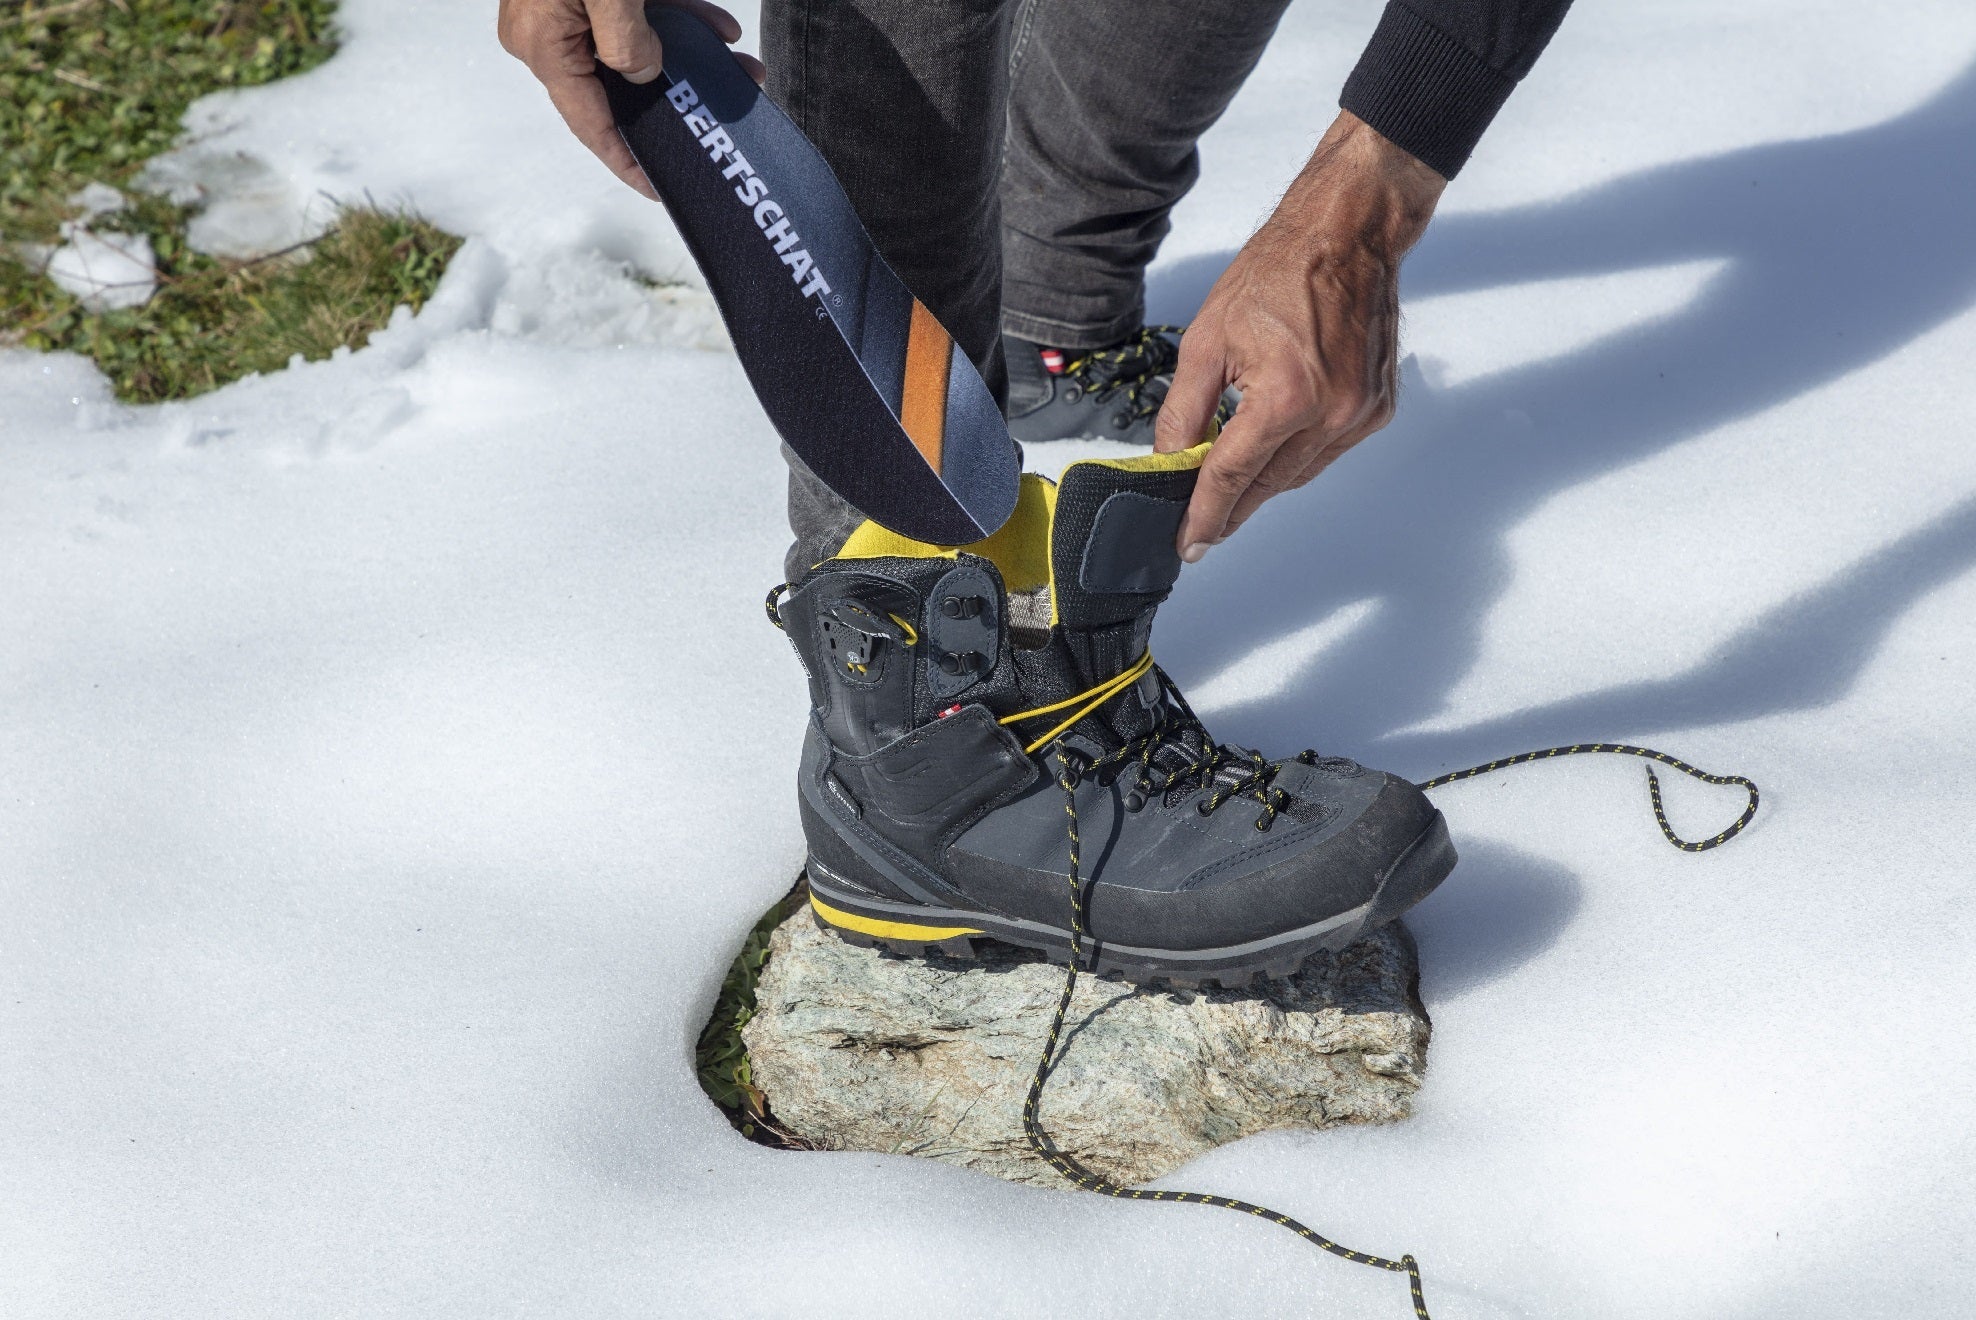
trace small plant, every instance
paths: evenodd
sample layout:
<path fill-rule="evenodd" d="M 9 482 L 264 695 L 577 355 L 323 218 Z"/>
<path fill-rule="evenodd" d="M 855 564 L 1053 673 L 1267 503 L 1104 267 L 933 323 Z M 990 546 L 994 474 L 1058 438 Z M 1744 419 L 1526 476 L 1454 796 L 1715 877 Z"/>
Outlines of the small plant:
<path fill-rule="evenodd" d="M 773 1146 L 803 1148 L 805 1143 L 775 1125 L 762 1091 L 753 1084 L 749 1060 L 741 1032 L 755 1012 L 758 978 L 769 957 L 769 941 L 775 929 L 806 900 L 807 889 L 800 883 L 753 926 L 725 976 L 713 1012 L 697 1043 L 696 1064 L 701 1087 L 743 1135 Z"/>

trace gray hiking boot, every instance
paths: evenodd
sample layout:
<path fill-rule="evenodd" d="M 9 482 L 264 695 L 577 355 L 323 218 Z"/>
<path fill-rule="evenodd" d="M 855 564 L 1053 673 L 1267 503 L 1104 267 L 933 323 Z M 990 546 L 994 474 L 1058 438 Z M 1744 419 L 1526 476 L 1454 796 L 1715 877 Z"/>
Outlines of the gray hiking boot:
<path fill-rule="evenodd" d="M 1442 817 L 1411 782 L 1312 752 L 1273 762 L 1250 750 L 1215 744 L 1147 649 L 1154 614 L 1181 570 L 1172 542 L 1206 446 L 1184 453 L 1073 463 L 1059 486 L 1026 474 L 1017 511 L 995 537 L 955 551 L 919 544 L 865 523 L 838 553 L 769 601 L 807 668 L 814 707 L 799 774 L 812 907 L 823 926 L 856 943 L 963 954 L 987 937 L 1065 958 L 1071 945 L 1070 826 L 1076 828 L 1086 969 L 1143 983 L 1247 985 L 1258 975 L 1289 976 L 1317 949 L 1337 949 L 1408 909 L 1447 876 L 1456 859 Z"/>
<path fill-rule="evenodd" d="M 1012 435 L 1021 443 L 1076 439 L 1109 439 L 1151 447 L 1154 437 L 1154 419 L 1165 396 L 1177 358 L 1179 326 L 1147 326 L 1122 342 L 1102 350 L 1058 350 L 1004 334 L 1003 345 L 1010 377 L 1008 423 Z"/>

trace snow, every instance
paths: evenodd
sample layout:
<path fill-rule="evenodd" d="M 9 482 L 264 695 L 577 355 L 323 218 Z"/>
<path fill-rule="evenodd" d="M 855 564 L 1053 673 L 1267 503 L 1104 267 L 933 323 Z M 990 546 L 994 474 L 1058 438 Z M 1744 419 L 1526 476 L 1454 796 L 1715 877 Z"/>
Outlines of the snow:
<path fill-rule="evenodd" d="M 283 197 L 404 198 L 469 238 L 437 298 L 362 349 L 169 406 L 124 408 L 79 358 L 0 352 L 0 1060 L 0 1314 L 45 1316 L 1037 1314 L 1404 1316 L 1404 1287 L 1239 1216 L 1020 1188 L 904 1156 L 778 1154 L 739 1139 L 696 1090 L 690 1048 L 741 933 L 794 876 L 802 847 L 784 780 L 804 714 L 797 664 L 758 610 L 783 548 L 775 444 L 702 301 L 627 278 L 688 274 L 663 218 L 574 148 L 476 4 L 353 2 L 345 51 L 304 78 L 195 107 L 204 153 Z M 1188 571 L 1158 630 L 1161 661 L 1212 702 L 1223 737 L 1348 753 L 1417 777 L 1560 740 L 1643 740 L 1764 786 L 1757 825 L 1725 850 L 1684 857 L 1659 839 L 1636 762 L 1558 761 L 1439 791 L 1465 860 L 1414 918 L 1436 1039 L 1416 1119 L 1384 1130 L 1269 1134 L 1220 1150 L 1165 1181 L 1271 1204 L 1362 1250 L 1419 1255 L 1437 1318 L 1952 1315 L 1971 1285 L 1972 999 L 1970 621 L 1976 617 L 1971 406 L 1976 11 L 1958 0 L 1856 5 L 1581 6 L 1459 183 L 1408 272 L 1410 353 L 1399 421 Z M 1376 11 L 1302 5 L 1204 152 L 1205 172 L 1154 278 L 1154 313 L 1181 317 L 1289 173 Z M 1734 818 L 1738 795 L 1665 780 L 1675 825 L 1700 835 Z"/>
<path fill-rule="evenodd" d="M 87 309 L 98 312 L 142 306 L 155 291 L 157 274 L 154 254 L 149 238 L 141 234 L 92 231 L 86 218 L 65 221 L 59 226 L 63 242 L 46 255 L 44 273 L 61 288 L 74 295 Z M 86 205 L 95 205 L 101 199 L 93 198 Z"/>

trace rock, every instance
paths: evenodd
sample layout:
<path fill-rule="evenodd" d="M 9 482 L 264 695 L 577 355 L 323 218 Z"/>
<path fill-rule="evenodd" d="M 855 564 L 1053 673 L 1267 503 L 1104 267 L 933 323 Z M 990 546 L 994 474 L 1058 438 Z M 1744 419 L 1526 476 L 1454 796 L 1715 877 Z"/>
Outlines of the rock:
<path fill-rule="evenodd" d="M 1067 1051 L 1044 1093 L 1042 1121 L 1060 1151 L 1125 1185 L 1153 1179 L 1222 1144 L 1267 1129 L 1394 1121 L 1406 1117 L 1424 1071 L 1430 1024 L 1415 994 L 1417 967 L 1412 939 L 1395 925 L 1332 955 L 1315 956 L 1295 977 L 1258 991 L 1170 992 L 1081 977 L 1066 1025 Z M 806 904 L 776 928 L 757 988 L 757 1009 L 743 1031 L 754 1077 L 777 1124 L 820 1148 L 918 1154 L 1019 1181 L 1066 1186 L 1026 1145 L 1019 1111 L 1063 983 L 1062 967 L 1000 944 L 980 961 L 908 959 L 847 944 L 817 929 Z"/>

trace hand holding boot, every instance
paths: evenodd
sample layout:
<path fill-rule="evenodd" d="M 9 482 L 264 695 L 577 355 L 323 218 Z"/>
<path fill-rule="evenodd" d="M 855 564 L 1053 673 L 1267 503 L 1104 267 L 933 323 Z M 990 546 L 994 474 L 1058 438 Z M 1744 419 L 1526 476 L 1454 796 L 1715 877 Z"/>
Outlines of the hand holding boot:
<path fill-rule="evenodd" d="M 1180 343 L 1177 371 L 1158 418 L 1155 448 L 1165 453 L 1187 448 L 1202 440 L 1226 386 L 1240 390 L 1242 403 L 1208 456 L 1176 543 L 1183 559 L 1192 563 L 1233 532 L 1269 497 L 1307 483 L 1348 449 L 1392 419 L 1396 392 L 1399 265 L 1428 223 L 1447 180 L 1348 112 L 1342 112 L 1272 215 L 1221 276 Z"/>

